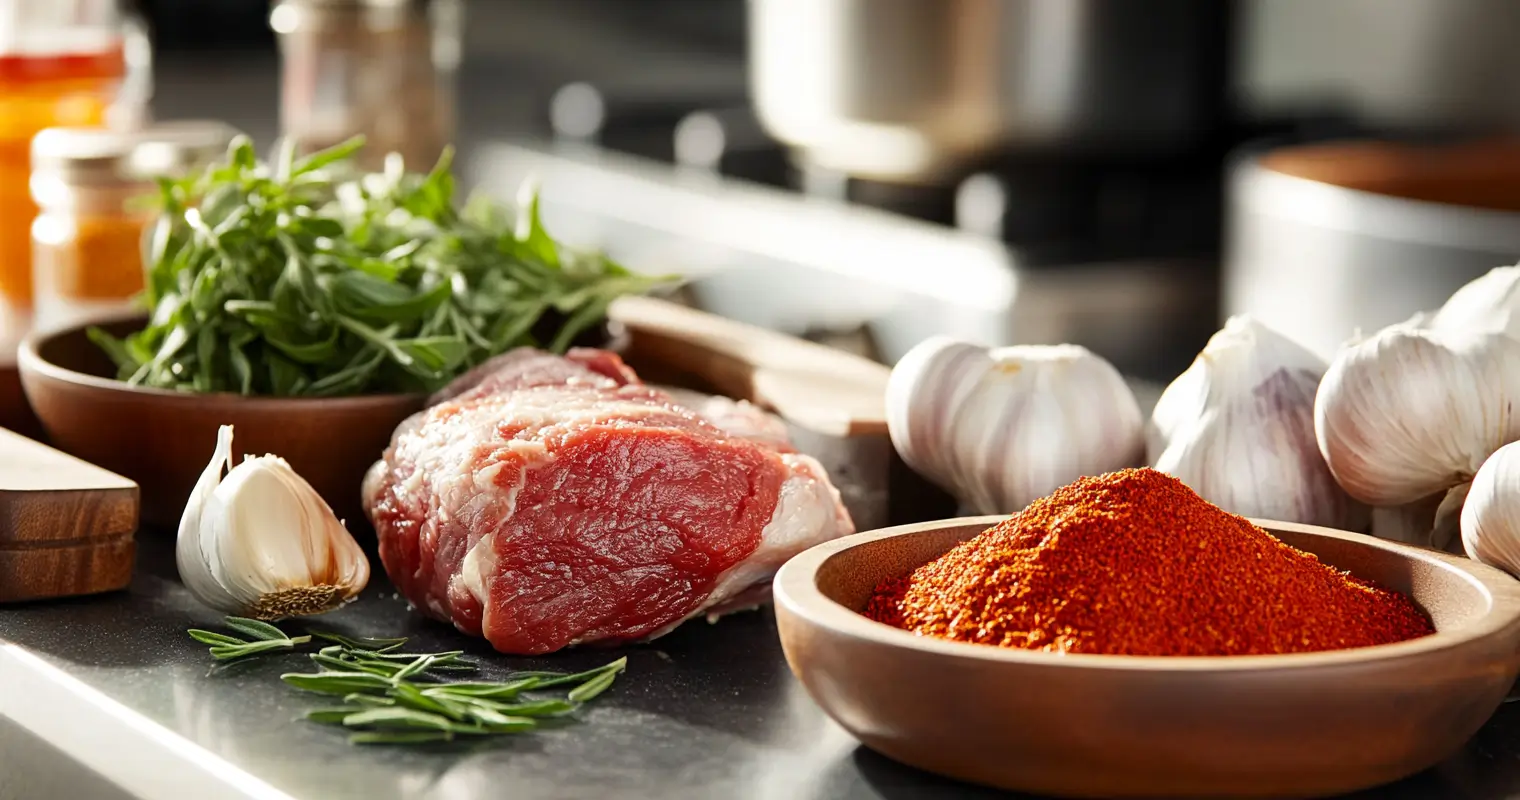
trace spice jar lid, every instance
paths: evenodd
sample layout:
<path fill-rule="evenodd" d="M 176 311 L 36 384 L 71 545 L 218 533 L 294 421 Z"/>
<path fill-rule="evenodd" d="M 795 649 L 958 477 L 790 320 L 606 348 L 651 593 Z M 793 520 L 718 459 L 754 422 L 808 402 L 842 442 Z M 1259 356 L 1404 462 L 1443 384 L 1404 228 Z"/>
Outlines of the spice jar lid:
<path fill-rule="evenodd" d="M 32 138 L 31 167 L 34 174 L 51 173 L 69 183 L 86 184 L 150 181 L 157 176 L 181 173 L 211 161 L 225 153 L 231 141 L 240 132 L 225 123 L 210 121 L 175 121 L 129 130 L 60 127 L 45 129 Z"/>

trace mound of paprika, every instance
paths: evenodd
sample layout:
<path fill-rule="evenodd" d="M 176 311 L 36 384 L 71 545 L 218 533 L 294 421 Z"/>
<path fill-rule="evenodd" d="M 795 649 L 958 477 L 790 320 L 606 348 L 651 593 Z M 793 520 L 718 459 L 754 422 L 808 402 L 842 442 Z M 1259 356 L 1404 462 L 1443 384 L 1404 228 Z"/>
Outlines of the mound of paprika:
<path fill-rule="evenodd" d="M 1279 654 L 1353 648 L 1402 641 L 1435 632 L 1429 619 L 1409 598 L 1326 565 L 1312 555 L 1288 546 L 1260 528 L 1205 501 L 1177 479 L 1150 469 L 1133 469 L 1078 480 L 903 577 L 880 585 L 863 612 L 872 619 L 920 634 L 968 642 L 1055 652 L 1174 656 Z"/>

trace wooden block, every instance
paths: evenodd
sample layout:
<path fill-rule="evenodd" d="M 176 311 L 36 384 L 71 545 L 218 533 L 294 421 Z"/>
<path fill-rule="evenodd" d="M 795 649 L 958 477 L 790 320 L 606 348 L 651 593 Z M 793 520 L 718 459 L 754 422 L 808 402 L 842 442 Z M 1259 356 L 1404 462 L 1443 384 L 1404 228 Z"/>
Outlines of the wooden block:
<path fill-rule="evenodd" d="M 130 582 L 135 556 L 135 536 L 139 513 L 139 489 L 134 482 L 4 429 L 0 429 L 0 603 L 91 594 L 121 589 Z"/>

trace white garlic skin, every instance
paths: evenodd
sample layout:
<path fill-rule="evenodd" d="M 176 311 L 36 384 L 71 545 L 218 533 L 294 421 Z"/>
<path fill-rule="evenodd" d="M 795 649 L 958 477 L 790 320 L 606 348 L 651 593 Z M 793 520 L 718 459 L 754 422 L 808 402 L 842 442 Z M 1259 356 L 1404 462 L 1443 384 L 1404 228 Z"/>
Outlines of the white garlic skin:
<path fill-rule="evenodd" d="M 1368 511 L 1342 491 L 1320 455 L 1314 431 L 1314 400 L 1326 363 L 1315 354 L 1245 314 L 1236 316 L 1213 336 L 1191 366 L 1166 389 L 1155 407 L 1147 433 L 1147 458 L 1154 468 L 1178 478 L 1208 501 L 1229 512 L 1246 516 L 1354 530 L 1365 528 Z"/>
<path fill-rule="evenodd" d="M 938 481 L 946 478 L 950 471 L 943 434 L 950 422 L 950 413 L 964 402 L 966 395 L 975 388 L 977 377 L 988 368 L 988 349 L 943 336 L 936 336 L 925 340 L 905 354 L 893 368 L 888 383 L 885 406 L 889 431 L 895 448 L 906 464 L 922 474 Z"/>
<path fill-rule="evenodd" d="M 1398 324 L 1341 349 L 1322 380 L 1315 404 L 1315 430 L 1321 453 L 1340 485 L 1355 499 L 1374 506 L 1404 506 L 1470 481 L 1489 454 L 1520 436 L 1520 341 L 1498 333 L 1425 329 Z"/>
<path fill-rule="evenodd" d="M 1520 443 L 1511 443 L 1499 449 L 1486 460 L 1474 478 L 1462 509 L 1460 527 L 1463 550 L 1470 558 L 1520 577 Z"/>
<path fill-rule="evenodd" d="M 182 581 L 201 602 L 221 612 L 266 619 L 321 613 L 351 601 L 367 584 L 371 570 L 366 555 L 317 492 L 282 459 L 274 456 L 249 457 L 232 467 L 232 427 L 221 426 L 216 449 L 188 502 L 177 533 L 176 562 Z"/>
<path fill-rule="evenodd" d="M 1012 513 L 1073 480 L 1136 465 L 1143 452 L 1143 419 L 1134 394 L 1114 366 L 1086 349 L 1072 345 L 1003 347 L 991 350 L 937 336 L 912 349 L 894 368 L 887 390 L 887 418 L 892 441 L 906 463 L 958 497 L 975 514 Z"/>
<path fill-rule="evenodd" d="M 1503 333 L 1513 338 L 1520 338 L 1520 264 L 1512 266 L 1497 267 L 1468 283 L 1451 295 L 1444 305 L 1425 321 L 1425 327 L 1445 331 L 1479 331 Z"/>

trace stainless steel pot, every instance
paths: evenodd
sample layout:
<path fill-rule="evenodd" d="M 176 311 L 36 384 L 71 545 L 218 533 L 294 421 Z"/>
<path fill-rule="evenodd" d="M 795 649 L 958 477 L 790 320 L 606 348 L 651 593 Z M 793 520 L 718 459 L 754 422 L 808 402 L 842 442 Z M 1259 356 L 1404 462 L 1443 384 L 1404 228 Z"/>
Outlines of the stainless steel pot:
<path fill-rule="evenodd" d="M 1182 147 L 1214 120 L 1222 90 L 1229 3 L 1216 0 L 993 0 L 749 0 L 751 89 L 759 117 L 772 135 L 804 152 L 808 159 L 826 168 L 883 180 L 925 180 L 999 148 L 1052 148 L 1134 153 Z"/>
<path fill-rule="evenodd" d="M 1367 333 L 1441 305 L 1454 290 L 1493 267 L 1520 261 L 1520 141 L 1493 141 L 1438 148 L 1359 143 L 1294 147 L 1240 160 L 1231 178 L 1224 285 L 1224 313 L 1248 313 L 1328 357 L 1358 329 Z"/>

